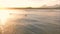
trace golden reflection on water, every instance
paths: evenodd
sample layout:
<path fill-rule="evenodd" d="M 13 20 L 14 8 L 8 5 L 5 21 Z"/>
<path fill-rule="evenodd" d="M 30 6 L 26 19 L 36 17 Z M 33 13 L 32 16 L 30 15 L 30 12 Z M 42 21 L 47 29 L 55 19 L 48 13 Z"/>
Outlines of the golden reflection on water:
<path fill-rule="evenodd" d="M 22 18 L 22 15 L 20 16 L 18 15 L 23 14 L 25 13 L 24 10 L 0 10 L 0 23 L 1 21 L 0 25 L 5 25 L 5 23 L 7 19 L 10 19 L 15 18 L 13 19 L 18 18 Z"/>
<path fill-rule="evenodd" d="M 25 10 L 6 10 L 2 10 L 3 12 L 2 12 L 0 11 L 1 12 L 0 15 L 0 20 L 1 22 L 1 18 L 3 22 L 5 18 L 6 21 L 3 23 L 6 25 L 2 25 L 0 21 L 0 34 L 27 34 L 25 33 L 30 34 L 36 34 L 34 33 L 39 34 L 43 33 L 46 34 L 54 34 L 52 33 L 56 34 L 54 33 L 60 33 L 59 31 L 60 31 L 59 29 L 58 31 L 60 24 L 59 25 L 60 22 L 58 22 L 60 19 L 59 20 L 60 15 L 59 17 L 60 13 L 56 11 L 57 12 L 47 12 L 49 11 L 45 12 L 39 12 L 41 11 L 38 12 L 34 10 L 35 11 L 30 11 L 30 9 L 27 13 L 27 11 L 25 12 Z M 27 18 L 25 14 L 29 14 L 28 15 Z M 6 11 L 5 12 L 4 14 L 4 11 Z M 2 15 L 3 13 L 3 17 Z M 4 15 L 5 15 L 5 16 L 4 17 Z M 8 16 L 8 17 L 7 18 L 7 16 Z M 3 20 L 3 18 L 4 18 L 4 19 Z M 58 27 L 57 28 L 57 26 L 58 26 Z"/>
<path fill-rule="evenodd" d="M 0 29 L 1 33 L 0 34 L 5 34 L 6 31 L 10 31 L 10 34 L 13 30 L 14 26 L 14 22 L 11 22 L 19 18 L 20 19 L 24 18 L 25 17 L 24 14 L 25 16 L 25 11 L 23 10 L 11 10 L 3 9 L 1 10 L 0 11 Z M 7 27 L 8 29 L 6 29 Z M 11 31 L 9 30 L 11 29 Z M 8 32 L 7 34 L 9 34 Z M 11 27 L 11 25 L 12 25 L 12 26 Z M 9 28 L 10 28 L 10 29 L 9 29 Z"/>

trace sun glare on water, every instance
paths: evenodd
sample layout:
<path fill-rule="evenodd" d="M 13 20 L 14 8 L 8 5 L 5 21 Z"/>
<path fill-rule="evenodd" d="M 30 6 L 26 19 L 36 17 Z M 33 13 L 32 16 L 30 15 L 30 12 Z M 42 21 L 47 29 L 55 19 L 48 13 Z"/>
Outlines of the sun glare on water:
<path fill-rule="evenodd" d="M 9 15 L 9 11 L 5 10 L 0 10 L 0 25 L 5 25 L 7 18 L 8 20 Z"/>
<path fill-rule="evenodd" d="M 7 23 L 11 19 L 12 21 L 13 19 L 17 19 L 17 18 L 24 18 L 25 13 L 27 13 L 24 10 L 10 10 L 10 9 L 2 9 L 2 10 L 0 10 L 0 25 L 4 25 L 7 24 Z M 24 14 L 22 15 L 22 14 Z M 16 16 L 18 16 L 16 17 Z M 21 14 L 21 15 L 20 14 Z M 20 15 L 20 16 L 19 16 Z"/>

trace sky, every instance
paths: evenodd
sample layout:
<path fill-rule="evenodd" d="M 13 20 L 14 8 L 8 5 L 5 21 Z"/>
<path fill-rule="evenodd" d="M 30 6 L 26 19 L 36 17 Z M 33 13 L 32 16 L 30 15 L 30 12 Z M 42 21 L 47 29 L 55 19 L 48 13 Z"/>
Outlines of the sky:
<path fill-rule="evenodd" d="M 57 4 L 60 5 L 60 0 L 0 0 L 0 8 L 9 7 L 40 7 L 44 5 L 51 6 L 53 6 Z"/>

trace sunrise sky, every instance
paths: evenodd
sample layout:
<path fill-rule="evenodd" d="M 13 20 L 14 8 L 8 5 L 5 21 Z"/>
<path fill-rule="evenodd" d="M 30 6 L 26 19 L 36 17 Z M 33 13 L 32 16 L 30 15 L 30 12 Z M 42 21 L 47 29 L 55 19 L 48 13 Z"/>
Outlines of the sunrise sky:
<path fill-rule="evenodd" d="M 53 6 L 57 4 L 60 4 L 60 0 L 0 0 L 0 8 L 9 7 L 40 7 L 44 5 L 51 6 Z"/>

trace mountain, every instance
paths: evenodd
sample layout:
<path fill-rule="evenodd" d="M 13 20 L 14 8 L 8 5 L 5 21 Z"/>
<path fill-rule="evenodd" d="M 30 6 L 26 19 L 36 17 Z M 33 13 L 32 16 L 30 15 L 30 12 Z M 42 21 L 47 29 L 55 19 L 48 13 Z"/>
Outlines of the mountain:
<path fill-rule="evenodd" d="M 51 6 L 44 5 L 39 8 L 60 8 L 60 5 L 56 4 L 57 5 Z"/>

